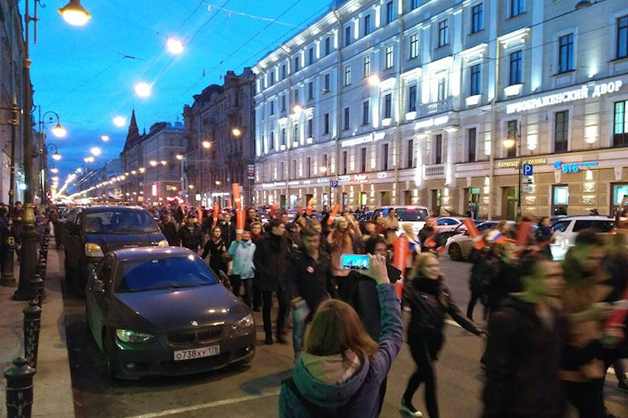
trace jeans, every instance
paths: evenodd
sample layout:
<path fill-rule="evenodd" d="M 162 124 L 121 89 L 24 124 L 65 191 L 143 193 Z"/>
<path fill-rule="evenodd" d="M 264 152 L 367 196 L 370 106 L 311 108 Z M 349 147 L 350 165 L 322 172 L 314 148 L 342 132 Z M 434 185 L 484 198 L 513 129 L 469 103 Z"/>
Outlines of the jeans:
<path fill-rule="evenodd" d="M 430 418 L 439 418 L 439 411 L 437 397 L 437 391 L 435 365 L 436 352 L 430 345 L 427 339 L 409 340 L 409 343 L 412 356 L 418 368 L 411 377 L 404 393 L 403 398 L 410 404 L 413 396 L 423 382 L 425 384 L 425 403 Z"/>
<path fill-rule="evenodd" d="M 244 289 L 244 301 L 247 306 L 251 307 L 252 296 L 253 288 L 253 278 L 246 279 L 242 279 L 240 275 L 231 275 L 229 278 L 231 283 L 234 295 L 239 298 L 240 296 L 240 290 L 242 286 Z"/>
<path fill-rule="evenodd" d="M 263 311 L 262 313 L 264 330 L 267 337 L 272 336 L 271 307 L 272 309 L 272 296 L 274 292 L 270 291 L 262 291 L 263 307 Z M 280 335 L 283 333 L 288 303 L 286 299 L 285 291 L 279 290 L 277 293 L 279 308 L 277 316 L 277 334 Z"/>
<path fill-rule="evenodd" d="M 303 349 L 303 342 L 308 322 L 306 318 L 300 321 L 296 319 L 296 315 L 293 315 L 293 330 L 292 337 L 293 345 L 295 360 L 298 358 Z"/>
<path fill-rule="evenodd" d="M 253 301 L 252 301 L 254 310 L 255 309 L 259 309 L 261 307 L 262 303 L 262 292 L 260 288 L 260 281 L 259 276 L 258 278 L 257 275 L 252 279 L 252 283 Z"/>

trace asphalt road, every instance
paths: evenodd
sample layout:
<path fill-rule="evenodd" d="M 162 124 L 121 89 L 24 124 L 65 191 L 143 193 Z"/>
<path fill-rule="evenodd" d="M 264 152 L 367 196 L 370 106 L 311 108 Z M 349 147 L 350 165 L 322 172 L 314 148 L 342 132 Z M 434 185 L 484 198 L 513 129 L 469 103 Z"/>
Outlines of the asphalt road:
<path fill-rule="evenodd" d="M 136 382 L 112 381 L 105 376 L 103 357 L 93 341 L 86 324 L 84 302 L 71 295 L 64 287 L 65 318 L 73 384 L 76 417 L 100 418 L 207 417 L 229 416 L 247 418 L 277 417 L 277 399 L 281 381 L 290 375 L 293 359 L 291 345 L 264 345 L 261 316 L 255 313 L 258 330 L 258 346 L 255 358 L 249 367 L 233 367 L 201 375 L 172 378 L 152 378 Z M 443 418 L 478 417 L 481 413 L 482 373 L 478 364 L 484 347 L 480 339 L 453 325 L 448 325 L 446 331 L 447 340 L 437 367 L 440 410 Z M 415 366 L 406 345 L 390 371 L 382 417 L 401 417 L 398 405 L 408 379 Z M 464 311 L 469 296 L 467 280 L 471 264 L 453 262 L 446 256 L 442 256 L 442 268 L 453 296 Z M 619 417 L 628 418 L 628 396 L 616 390 L 614 376 L 609 375 L 605 395 L 608 408 Z M 415 396 L 415 406 L 424 411 L 422 387 Z M 58 251 L 59 265 L 63 266 L 63 253 Z M 482 318 L 479 305 L 476 309 L 476 318 Z"/>

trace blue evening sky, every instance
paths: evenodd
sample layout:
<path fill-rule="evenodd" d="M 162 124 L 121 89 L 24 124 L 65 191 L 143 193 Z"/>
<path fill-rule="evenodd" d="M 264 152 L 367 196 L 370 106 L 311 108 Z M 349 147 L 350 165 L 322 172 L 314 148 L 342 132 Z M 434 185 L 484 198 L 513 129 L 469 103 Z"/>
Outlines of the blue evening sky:
<path fill-rule="evenodd" d="M 222 84 L 221 76 L 229 70 L 240 72 L 299 31 L 328 8 L 328 1 L 296 0 L 82 0 L 82 5 L 93 15 L 88 24 L 82 27 L 69 26 L 56 11 L 69 0 L 43 0 L 47 8 L 39 9 L 38 44 L 31 45 L 32 81 L 35 91 L 34 105 L 41 105 L 43 111 L 56 111 L 69 134 L 63 139 L 54 138 L 48 131 L 49 141 L 57 144 L 63 160 L 56 165 L 62 170 L 62 182 L 68 173 L 81 166 L 91 147 L 101 145 L 103 152 L 93 165 L 101 166 L 107 161 L 118 156 L 123 146 L 128 127 L 117 128 L 111 120 L 120 114 L 130 120 L 131 110 L 135 109 L 140 131 L 159 121 L 182 121 L 182 107 L 193 102 L 193 96 L 212 83 Z M 172 56 L 165 48 L 167 35 L 184 40 L 186 48 L 182 55 Z M 141 99 L 134 94 L 134 84 L 141 81 L 154 83 L 152 97 Z M 101 142 L 100 135 L 110 135 L 109 143 Z M 233 13 L 218 10 L 222 5 Z M 20 7 L 23 14 L 25 5 L 22 0 Z"/>

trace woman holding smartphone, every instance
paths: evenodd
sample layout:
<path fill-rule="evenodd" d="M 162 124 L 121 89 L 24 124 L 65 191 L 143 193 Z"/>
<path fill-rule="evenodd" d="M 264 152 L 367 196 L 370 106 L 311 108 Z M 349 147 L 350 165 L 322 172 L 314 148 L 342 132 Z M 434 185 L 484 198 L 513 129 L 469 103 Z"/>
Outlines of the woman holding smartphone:
<path fill-rule="evenodd" d="M 460 310 L 453 300 L 442 276 L 438 259 L 435 254 L 428 252 L 421 254 L 417 259 L 410 274 L 410 281 L 404 290 L 404 304 L 411 309 L 411 317 L 408 329 L 408 341 L 414 361 L 417 365 L 417 369 L 410 379 L 401 401 L 401 409 L 411 417 L 420 417 L 424 416 L 412 405 L 412 398 L 421 384 L 425 382 L 425 401 L 430 418 L 439 418 L 439 413 L 436 390 L 436 379 L 435 362 L 444 342 L 444 329 L 446 313 L 450 315 L 456 322 L 468 331 L 482 338 L 486 338 L 486 332 L 478 328 L 462 314 Z"/>

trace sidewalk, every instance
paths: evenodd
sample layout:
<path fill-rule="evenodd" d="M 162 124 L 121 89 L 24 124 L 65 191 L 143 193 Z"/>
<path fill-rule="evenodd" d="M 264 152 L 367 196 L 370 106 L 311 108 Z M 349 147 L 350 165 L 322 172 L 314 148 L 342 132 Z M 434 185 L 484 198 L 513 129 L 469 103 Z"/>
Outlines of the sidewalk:
<path fill-rule="evenodd" d="M 74 410 L 72 386 L 66 341 L 61 286 L 60 281 L 63 275 L 60 266 L 58 252 L 52 242 L 48 255 L 47 276 L 45 286 L 47 296 L 42 305 L 42 319 L 39 346 L 37 374 L 34 379 L 34 392 L 33 417 L 66 418 L 74 417 Z M 22 310 L 29 304 L 25 302 L 18 302 L 11 299 L 16 287 L 0 287 L 0 353 L 0 371 L 2 375 L 0 379 L 0 417 L 6 416 L 5 398 L 6 394 L 6 381 L 3 375 L 11 366 L 12 359 L 24 353 L 23 346 L 22 325 L 23 317 Z M 19 275 L 19 267 L 16 262 L 15 276 L 17 281 Z"/>

